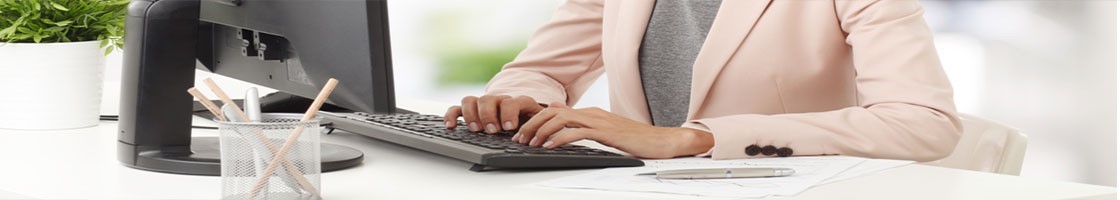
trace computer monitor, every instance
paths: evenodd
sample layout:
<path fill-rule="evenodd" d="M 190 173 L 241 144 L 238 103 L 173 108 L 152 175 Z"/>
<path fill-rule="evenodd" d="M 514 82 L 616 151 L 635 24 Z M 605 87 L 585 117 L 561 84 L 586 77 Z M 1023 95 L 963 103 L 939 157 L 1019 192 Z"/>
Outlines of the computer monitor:
<path fill-rule="evenodd" d="M 375 113 L 390 113 L 395 111 L 386 5 L 385 0 L 309 1 L 279 0 L 135 0 L 130 3 L 126 27 L 117 159 L 129 167 L 155 171 L 186 174 L 219 175 L 217 138 L 191 137 L 192 97 L 185 91 L 193 85 L 195 69 L 201 69 L 279 90 L 297 96 L 313 98 L 329 77 L 341 80 L 327 102 L 350 110 Z M 323 145 L 323 171 L 329 171 L 352 166 L 361 162 L 362 152 L 350 148 L 334 145 Z"/>

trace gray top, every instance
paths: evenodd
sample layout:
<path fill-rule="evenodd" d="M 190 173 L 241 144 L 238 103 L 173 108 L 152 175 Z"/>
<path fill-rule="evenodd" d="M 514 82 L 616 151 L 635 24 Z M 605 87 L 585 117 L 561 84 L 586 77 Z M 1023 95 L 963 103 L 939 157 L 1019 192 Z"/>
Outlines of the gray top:
<path fill-rule="evenodd" d="M 693 64 L 707 35 L 722 0 L 658 0 L 655 5 L 639 51 L 639 69 L 643 86 L 654 126 L 675 127 L 682 125 L 686 120 L 689 103 Z"/>

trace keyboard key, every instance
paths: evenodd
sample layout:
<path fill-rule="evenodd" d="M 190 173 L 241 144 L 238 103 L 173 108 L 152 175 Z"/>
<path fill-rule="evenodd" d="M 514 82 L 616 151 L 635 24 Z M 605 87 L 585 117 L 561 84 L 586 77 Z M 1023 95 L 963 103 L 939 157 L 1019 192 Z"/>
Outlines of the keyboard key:
<path fill-rule="evenodd" d="M 511 137 L 516 134 L 516 131 L 504 131 L 494 134 L 470 132 L 463 121 L 457 120 L 458 126 L 454 129 L 447 129 L 443 123 L 429 123 L 426 121 L 432 121 L 443 122 L 443 116 L 433 115 L 399 114 L 389 115 L 379 115 L 356 113 L 366 120 L 438 137 L 454 140 L 464 143 L 490 149 L 502 150 L 507 153 L 522 154 L 522 153 L 533 154 L 572 155 L 601 156 L 617 156 L 617 154 L 611 153 L 588 147 L 568 144 L 555 149 L 547 149 L 539 147 L 534 147 L 510 141 Z"/>

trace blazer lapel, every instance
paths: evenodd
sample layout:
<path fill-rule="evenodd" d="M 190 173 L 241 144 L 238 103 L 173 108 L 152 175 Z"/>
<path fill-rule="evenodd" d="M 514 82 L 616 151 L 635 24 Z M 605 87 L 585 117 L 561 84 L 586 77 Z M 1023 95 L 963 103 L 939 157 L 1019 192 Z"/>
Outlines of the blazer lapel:
<path fill-rule="evenodd" d="M 771 0 L 724 0 L 714 20 L 708 36 L 700 51 L 694 64 L 688 118 L 689 120 L 696 119 L 699 110 L 709 94 L 712 85 L 730 59 L 734 55 L 769 4 Z"/>
<path fill-rule="evenodd" d="M 608 80 L 612 86 L 611 98 L 617 98 L 612 102 L 619 102 L 611 105 L 611 110 L 635 120 L 648 123 L 652 122 L 638 67 L 638 52 L 655 3 L 653 0 L 618 0 L 618 12 L 615 16 L 617 20 L 611 33 L 604 33 L 610 35 L 604 43 L 610 47 L 604 46 L 607 55 L 604 59 L 608 71 L 616 71 L 608 74 Z"/>

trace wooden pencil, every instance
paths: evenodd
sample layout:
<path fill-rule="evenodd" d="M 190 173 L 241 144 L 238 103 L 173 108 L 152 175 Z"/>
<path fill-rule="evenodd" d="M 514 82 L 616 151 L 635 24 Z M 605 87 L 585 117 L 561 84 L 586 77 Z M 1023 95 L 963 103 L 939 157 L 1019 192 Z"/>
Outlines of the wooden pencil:
<path fill-rule="evenodd" d="M 234 108 L 234 109 L 239 116 L 237 116 L 241 118 L 245 121 L 250 121 L 248 116 L 223 90 L 210 78 L 203 79 L 203 81 L 210 89 L 216 96 L 218 96 L 220 101 L 225 105 L 229 105 Z M 232 115 L 228 117 L 233 117 Z"/>
<path fill-rule="evenodd" d="M 319 192 L 302 173 L 297 170 L 299 169 L 285 158 L 281 158 L 280 160 L 273 160 L 272 165 L 278 161 L 283 164 L 286 172 L 296 179 L 301 188 L 317 196 L 321 196 Z M 247 114 L 243 112 L 239 106 L 234 102 L 229 97 L 210 77 L 203 80 L 203 81 L 225 105 L 231 105 L 242 120 L 248 122 L 250 119 Z M 273 155 L 282 155 L 278 150 L 261 131 L 255 129 L 253 132 L 257 137 Z M 268 170 L 263 179 L 267 180 L 276 169 Z M 301 126 L 296 128 L 297 132 L 302 132 L 303 127 Z M 258 187 L 254 187 L 254 197 L 258 189 Z"/>
<path fill-rule="evenodd" d="M 337 85 L 338 81 L 332 77 L 327 82 L 313 102 L 302 117 L 301 121 L 305 122 L 313 119 L 318 111 Z M 284 155 L 290 150 L 302 133 L 305 126 L 299 126 L 291 133 L 277 153 L 275 153 L 273 158 L 265 170 L 265 174 L 270 174 L 276 170 L 277 165 L 281 160 L 285 160 Z M 260 191 L 268 181 L 270 176 L 262 176 L 253 188 L 248 199 L 253 199 Z"/>
<path fill-rule="evenodd" d="M 201 104 L 215 116 L 218 120 L 223 121 L 227 121 L 221 113 L 218 108 L 211 100 L 206 97 L 199 91 L 196 88 L 192 87 L 187 90 L 187 92 L 199 100 Z"/>

